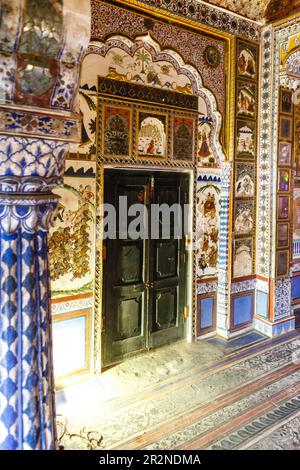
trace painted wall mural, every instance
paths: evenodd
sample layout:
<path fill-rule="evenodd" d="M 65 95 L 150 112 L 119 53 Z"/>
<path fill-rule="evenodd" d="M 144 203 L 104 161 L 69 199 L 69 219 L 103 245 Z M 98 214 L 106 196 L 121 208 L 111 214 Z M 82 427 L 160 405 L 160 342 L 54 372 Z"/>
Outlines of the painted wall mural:
<path fill-rule="evenodd" d="M 225 57 L 226 45 L 223 39 L 195 33 L 191 31 L 162 22 L 153 20 L 151 23 L 151 37 L 160 44 L 162 50 L 173 50 L 180 54 L 184 62 L 190 64 L 200 71 L 203 79 L 204 84 L 207 88 L 211 89 L 217 101 L 219 110 L 224 117 L 225 110 L 225 99 L 226 91 L 225 68 Z M 116 14 L 116 7 L 97 1 L 92 1 L 93 18 L 91 35 L 94 40 L 104 42 L 118 31 L 132 40 L 141 35 L 147 35 L 149 31 L 149 27 L 145 23 L 144 17 L 136 14 L 127 10 L 118 9 L 118 14 Z M 218 65 L 213 67 L 207 63 L 204 51 L 211 46 L 215 47 L 218 52 L 217 54 L 220 58 Z M 167 69 L 164 68 L 160 70 L 159 79 L 167 86 L 182 86 L 177 80 L 173 80 L 171 76 L 166 75 Z M 147 73 L 141 75 L 141 69 L 126 72 L 125 73 L 126 77 L 132 77 L 137 74 L 145 81 Z M 156 73 L 158 73 L 158 69 L 152 64 L 154 74 L 149 76 L 150 83 L 157 83 Z M 189 85 L 185 90 L 190 93 Z M 148 64 L 144 61 L 145 66 Z"/>
<path fill-rule="evenodd" d="M 194 157 L 195 126 L 195 119 L 178 115 L 173 116 L 172 129 L 173 155 L 173 159 L 176 160 L 193 161 Z"/>
<path fill-rule="evenodd" d="M 201 279 L 205 277 L 215 277 L 218 272 L 219 248 L 220 218 L 220 183 L 215 175 L 203 178 L 203 174 L 198 173 L 197 192 L 197 241 L 199 248 L 196 254 L 196 262 L 197 278 Z M 207 179 L 212 181 L 208 182 Z"/>
<path fill-rule="evenodd" d="M 65 174 L 64 187 L 54 189 L 55 193 L 61 197 L 54 225 L 50 232 L 50 265 L 52 297 L 60 296 L 75 293 L 91 291 L 94 277 L 95 249 L 94 242 L 95 224 L 95 166 L 90 162 L 68 160 Z"/>
<path fill-rule="evenodd" d="M 235 193 L 237 198 L 253 198 L 255 194 L 255 169 L 254 165 L 242 163 L 237 163 L 236 168 L 236 178 Z"/>
<path fill-rule="evenodd" d="M 256 210 L 256 190 L 257 124 L 256 120 L 257 110 L 258 48 L 257 46 L 249 42 L 237 40 L 236 67 L 237 76 L 236 87 L 236 145 L 235 152 L 234 185 L 233 226 L 233 278 L 251 276 L 255 271 L 255 250 Z"/>

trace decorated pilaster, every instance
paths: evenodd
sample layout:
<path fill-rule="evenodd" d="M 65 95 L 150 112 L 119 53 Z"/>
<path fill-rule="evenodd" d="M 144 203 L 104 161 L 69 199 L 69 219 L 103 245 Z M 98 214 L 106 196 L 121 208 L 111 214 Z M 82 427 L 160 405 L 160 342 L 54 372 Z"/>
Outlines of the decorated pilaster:
<path fill-rule="evenodd" d="M 229 323 L 230 301 L 231 269 L 230 261 L 231 257 L 231 249 L 230 251 L 231 241 L 230 237 L 231 229 L 231 219 L 230 212 L 231 202 L 230 198 L 232 193 L 231 189 L 232 181 L 232 168 L 231 163 L 222 163 L 221 190 L 221 209 L 220 224 L 219 269 L 217 299 L 217 331 L 219 335 L 228 338 L 229 334 Z"/>
<path fill-rule="evenodd" d="M 59 200 L 50 190 L 63 182 L 64 160 L 70 144 L 80 142 L 80 117 L 76 111 L 76 99 L 81 59 L 89 41 L 90 21 L 90 2 L 65 0 L 39 2 L 35 0 L 9 0 L 1 2 L 0 33 L 0 260 L 1 265 L 0 314 L 0 449 L 32 449 L 47 450 L 56 448 L 56 440 L 50 299 L 48 256 L 48 231 Z"/>

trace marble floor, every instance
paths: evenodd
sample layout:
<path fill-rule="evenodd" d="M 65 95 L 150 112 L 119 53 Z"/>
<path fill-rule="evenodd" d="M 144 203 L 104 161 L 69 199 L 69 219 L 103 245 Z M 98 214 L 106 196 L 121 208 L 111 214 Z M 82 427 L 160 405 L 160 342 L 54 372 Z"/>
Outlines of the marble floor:
<path fill-rule="evenodd" d="M 216 338 L 191 344 L 182 341 L 129 359 L 97 376 L 57 393 L 57 406 L 60 440 L 65 449 L 133 449 L 163 450 L 168 449 L 190 450 L 203 449 L 300 449 L 300 330 L 272 340 L 254 332 L 229 342 Z"/>

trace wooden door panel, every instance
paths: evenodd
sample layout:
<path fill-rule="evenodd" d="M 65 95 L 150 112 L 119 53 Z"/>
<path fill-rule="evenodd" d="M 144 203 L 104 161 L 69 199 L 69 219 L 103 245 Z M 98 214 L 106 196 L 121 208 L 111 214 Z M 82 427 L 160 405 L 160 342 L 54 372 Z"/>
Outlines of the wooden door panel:
<path fill-rule="evenodd" d="M 167 329 L 176 326 L 177 316 L 177 286 L 172 289 L 168 289 L 162 290 L 154 293 L 155 300 L 154 311 L 154 317 L 153 315 L 154 322 L 153 327 L 153 331 L 157 331 Z"/>
<path fill-rule="evenodd" d="M 145 261 L 148 250 L 147 240 L 131 240 L 127 232 L 127 224 L 121 225 L 119 218 L 119 212 L 124 210 L 119 204 L 119 196 L 126 196 L 128 205 L 144 202 L 145 195 L 149 184 L 149 178 L 142 177 L 124 176 L 115 172 L 108 172 L 105 181 L 105 202 L 112 204 L 117 208 L 117 239 L 107 240 L 106 245 L 107 260 L 104 267 L 105 273 L 105 319 L 104 348 L 103 353 L 104 365 L 112 364 L 121 360 L 127 355 L 147 348 L 147 292 L 145 282 L 147 265 Z"/>
<path fill-rule="evenodd" d="M 142 295 L 140 295 L 135 297 L 118 299 L 117 304 L 117 325 L 116 334 L 113 341 L 119 340 L 123 340 L 139 336 L 142 334 Z"/>
<path fill-rule="evenodd" d="M 178 240 L 161 240 L 154 243 L 155 248 L 156 268 L 154 274 L 154 280 L 157 280 L 170 277 L 174 277 L 178 275 Z"/>
<path fill-rule="evenodd" d="M 134 284 L 143 284 L 143 263 L 144 247 L 143 241 L 131 242 L 119 240 L 118 245 L 118 255 L 116 261 L 116 282 L 119 286 L 123 285 Z"/>

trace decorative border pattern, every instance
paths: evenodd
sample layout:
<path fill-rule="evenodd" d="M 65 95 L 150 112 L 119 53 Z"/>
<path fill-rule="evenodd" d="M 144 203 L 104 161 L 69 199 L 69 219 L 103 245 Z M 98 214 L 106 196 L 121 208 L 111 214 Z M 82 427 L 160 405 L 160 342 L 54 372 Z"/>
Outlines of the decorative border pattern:
<path fill-rule="evenodd" d="M 1 108 L 0 111 L 0 134 L 10 135 L 8 134 L 39 137 L 43 138 L 61 140 L 76 143 L 81 143 L 81 124 L 78 119 L 74 119 L 50 116 L 39 113 Z"/>
<path fill-rule="evenodd" d="M 180 16 L 200 23 L 210 28 L 218 29 L 232 35 L 238 35 L 244 38 L 258 41 L 260 37 L 260 25 L 252 21 L 237 16 L 229 12 L 225 12 L 211 5 L 194 0 L 138 0 L 127 0 L 126 3 L 139 6 L 142 4 L 149 6 L 157 10 L 162 10 L 167 12 L 173 16 Z"/>

